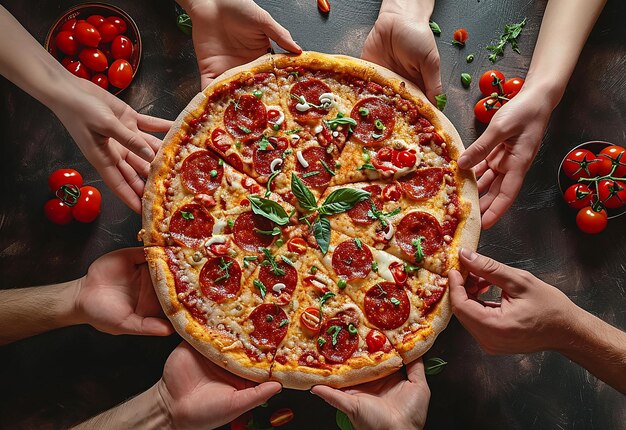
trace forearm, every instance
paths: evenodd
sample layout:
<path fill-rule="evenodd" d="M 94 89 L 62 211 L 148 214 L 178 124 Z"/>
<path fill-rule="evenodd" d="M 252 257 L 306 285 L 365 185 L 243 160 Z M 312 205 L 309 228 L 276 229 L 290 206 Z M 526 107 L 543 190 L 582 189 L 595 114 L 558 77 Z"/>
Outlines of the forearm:
<path fill-rule="evenodd" d="M 143 393 L 85 422 L 78 425 L 73 429 L 106 429 L 117 428 L 132 429 L 136 428 L 147 429 L 170 429 L 174 427 L 166 408 L 158 392 L 157 386 L 155 385 Z"/>
<path fill-rule="evenodd" d="M 78 323 L 75 316 L 73 304 L 77 291 L 77 281 L 69 282 L 47 286 L 8 290 L 0 290 L 0 345 L 6 344 L 47 331 L 71 325 Z"/>
<path fill-rule="evenodd" d="M 428 21 L 433 11 L 435 0 L 383 0 L 381 6 L 380 13 L 388 12 L 393 13 L 398 13 L 410 17 L 423 20 Z"/>
<path fill-rule="evenodd" d="M 578 308 L 569 317 L 576 322 L 569 329 L 570 333 L 566 338 L 566 343 L 558 348 L 560 352 L 589 371 L 597 377 L 626 395 L 626 333 L 612 326 L 582 309 Z"/>
<path fill-rule="evenodd" d="M 549 0 L 543 18 L 539 35 L 524 87 L 540 89 L 553 109 L 559 103 L 576 64 L 581 51 L 597 19 L 607 0 Z"/>

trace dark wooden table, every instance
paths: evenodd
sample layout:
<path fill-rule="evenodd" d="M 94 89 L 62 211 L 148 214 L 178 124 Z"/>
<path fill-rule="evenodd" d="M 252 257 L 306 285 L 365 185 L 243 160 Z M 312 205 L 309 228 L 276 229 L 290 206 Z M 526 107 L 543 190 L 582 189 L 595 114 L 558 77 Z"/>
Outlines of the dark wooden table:
<path fill-rule="evenodd" d="M 481 236 L 480 251 L 508 264 L 528 270 L 563 290 L 578 304 L 619 328 L 626 329 L 626 217 L 612 220 L 604 233 L 587 237 L 576 230 L 573 212 L 562 203 L 556 181 L 558 165 L 568 149 L 579 143 L 598 139 L 626 145 L 626 34 L 623 30 L 626 4 L 619 0 L 610 0 L 585 47 L 564 98 L 553 115 L 545 140 L 516 203 L 496 226 Z M 0 205 L 0 288 L 16 288 L 60 282 L 82 276 L 95 258 L 109 251 L 135 245 L 141 219 L 116 199 L 78 150 L 66 130 L 49 110 L 4 79 L 0 79 L 1 198 Z M 490 356 L 484 353 L 454 317 L 426 357 L 439 356 L 450 362 L 442 374 L 428 378 L 432 393 L 427 429 L 623 429 L 626 425 L 626 398 L 556 352 L 545 352 L 528 355 Z M 0 348 L 0 429 L 66 428 L 150 387 L 160 376 L 165 360 L 180 338 L 148 338 L 106 335 L 84 325 L 44 334 Z M 462 71 L 477 77 L 490 67 L 484 47 L 500 34 L 504 24 L 529 18 L 520 40 L 521 56 L 508 51 L 497 67 L 507 76 L 526 75 L 546 1 L 501 0 L 441 1 L 437 4 L 433 17 L 444 31 L 437 41 L 441 56 L 443 85 L 449 97 L 445 112 L 458 129 L 466 147 L 485 129 L 474 121 L 472 109 L 479 96 L 477 85 L 464 91 L 458 78 Z M 143 37 L 144 53 L 138 77 L 121 97 L 139 112 L 174 119 L 200 87 L 191 40 L 176 28 L 173 1 L 113 1 L 136 19 Z M 314 0 L 266 0 L 258 2 L 286 27 L 305 49 L 358 56 L 364 41 L 378 14 L 379 0 L 331 0 L 333 10 L 327 18 L 317 12 Z M 60 167 L 74 167 L 103 192 L 103 212 L 92 225 L 53 226 L 43 217 L 42 206 L 49 197 L 47 174 Z M 254 412 L 262 425 L 271 411 L 280 407 L 292 407 L 296 418 L 286 428 L 334 429 L 334 410 L 310 393 L 286 390 L 271 400 L 268 408 Z M 1 1 L 38 40 L 42 43 L 51 23 L 76 1 Z M 453 30 L 460 26 L 468 29 L 471 38 L 463 50 L 450 45 Z M 469 66 L 465 61 L 468 52 L 477 58 Z"/>

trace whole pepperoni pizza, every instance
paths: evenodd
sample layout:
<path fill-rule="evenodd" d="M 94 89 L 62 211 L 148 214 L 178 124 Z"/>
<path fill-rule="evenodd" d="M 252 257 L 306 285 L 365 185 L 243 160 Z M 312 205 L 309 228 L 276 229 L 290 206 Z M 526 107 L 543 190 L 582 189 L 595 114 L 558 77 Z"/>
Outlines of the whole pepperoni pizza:
<path fill-rule="evenodd" d="M 464 147 L 451 123 L 429 103 L 419 89 L 394 74 L 373 64 L 347 57 L 305 52 L 300 56 L 270 55 L 224 74 L 198 95 L 180 115 L 152 165 L 143 200 L 143 240 L 152 278 L 162 306 L 178 332 L 209 359 L 236 374 L 255 381 L 277 380 L 287 388 L 306 389 L 318 383 L 339 387 L 375 380 L 424 355 L 451 318 L 447 273 L 458 266 L 458 247 L 476 248 L 480 231 L 476 183 L 473 172 L 458 170 L 456 162 Z"/>

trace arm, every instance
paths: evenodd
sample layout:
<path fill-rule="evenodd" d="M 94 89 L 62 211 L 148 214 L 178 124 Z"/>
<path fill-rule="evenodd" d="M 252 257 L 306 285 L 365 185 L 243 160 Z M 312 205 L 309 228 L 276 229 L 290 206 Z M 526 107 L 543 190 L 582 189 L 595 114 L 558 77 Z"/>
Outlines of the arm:
<path fill-rule="evenodd" d="M 406 366 L 406 376 L 400 371 L 386 378 L 346 389 L 340 390 L 320 385 L 313 387 L 311 392 L 319 396 L 332 406 L 342 410 L 349 418 L 354 427 L 359 430 L 396 429 L 422 429 L 425 423 L 430 397 L 430 392 L 426 380 L 422 360 L 420 359 Z"/>
<path fill-rule="evenodd" d="M 59 284 L 40 287 L 0 291 L 0 345 L 8 343 L 54 329 L 79 324 L 89 324 L 101 331 L 113 334 L 134 334 L 163 336 L 171 334 L 173 330 L 169 322 L 162 317 L 162 311 L 153 289 L 142 248 L 130 248 L 112 252 L 101 257 L 91 265 L 87 274 L 79 279 Z"/>
<path fill-rule="evenodd" d="M 38 43 L 7 10 L 0 6 L 0 73 L 8 79 L 52 110 L 65 126 L 87 159 L 98 171 L 108 186 L 132 209 L 139 213 L 141 206 L 140 198 L 143 191 L 143 182 L 139 176 L 147 176 L 150 162 L 161 144 L 160 140 L 143 131 L 167 131 L 172 122 L 139 114 L 115 96 L 88 81 L 75 77 L 47 52 Z"/>
<path fill-rule="evenodd" d="M 258 385 L 240 378 L 220 368 L 209 361 L 184 342 L 175 349 L 167 360 L 161 380 L 145 392 L 121 405 L 103 413 L 76 427 L 78 429 L 134 428 L 151 429 L 178 429 L 215 428 L 227 423 L 243 413 L 265 402 L 280 391 L 281 387 L 278 382 L 266 382 Z"/>
<path fill-rule="evenodd" d="M 517 96 L 500 108 L 485 131 L 465 152 L 459 160 L 459 166 L 465 169 L 477 166 L 476 172 L 479 179 L 480 205 L 483 229 L 493 226 L 512 204 L 520 190 L 525 176 L 540 147 L 551 113 L 560 101 L 585 42 L 607 0 L 550 0 L 547 5 L 531 64 L 523 87 Z"/>
<path fill-rule="evenodd" d="M 415 83 L 422 88 L 431 102 L 435 102 L 434 97 L 442 92 L 440 72 L 440 60 L 433 34 L 429 26 L 429 19 L 432 13 L 434 5 L 434 0 L 383 0 L 378 18 L 366 41 L 361 55 L 363 59 L 373 62 L 390 69 Z"/>
<path fill-rule="evenodd" d="M 271 49 L 270 39 L 275 41 L 281 48 L 294 53 L 300 53 L 301 49 L 293 40 L 289 32 L 272 18 L 269 13 L 262 9 L 251 0 L 177 0 L 189 15 L 192 21 L 192 37 L 201 77 L 201 85 L 204 89 L 213 79 L 225 71 L 253 60 L 267 53 Z"/>
<path fill-rule="evenodd" d="M 460 254 L 461 264 L 471 273 L 466 284 L 458 271 L 451 271 L 449 276 L 452 307 L 454 313 L 464 326 L 488 353 L 500 354 L 511 353 L 524 353 L 547 350 L 556 350 L 584 367 L 593 374 L 622 392 L 626 394 L 626 333 L 606 323 L 575 305 L 560 290 L 538 279 L 528 272 L 512 268 L 468 250 L 462 250 Z M 500 305 L 490 304 L 484 305 L 475 299 L 480 287 L 494 284 L 502 288 L 502 300 Z"/>

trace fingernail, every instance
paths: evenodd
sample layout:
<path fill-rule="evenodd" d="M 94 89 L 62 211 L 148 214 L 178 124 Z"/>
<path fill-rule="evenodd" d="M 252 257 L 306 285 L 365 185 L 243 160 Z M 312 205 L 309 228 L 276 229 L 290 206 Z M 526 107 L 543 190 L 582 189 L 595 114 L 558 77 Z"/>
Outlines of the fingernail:
<path fill-rule="evenodd" d="M 460 253 L 463 257 L 469 261 L 473 261 L 478 255 L 476 253 L 469 249 L 465 248 L 461 248 Z"/>
<path fill-rule="evenodd" d="M 464 169 L 469 168 L 469 161 L 468 157 L 462 155 L 458 160 L 458 162 L 457 163 L 460 168 Z"/>
<path fill-rule="evenodd" d="M 145 147 L 140 150 L 140 156 L 145 159 L 145 160 L 150 161 L 153 159 L 154 155 L 154 152 L 149 148 Z"/>

